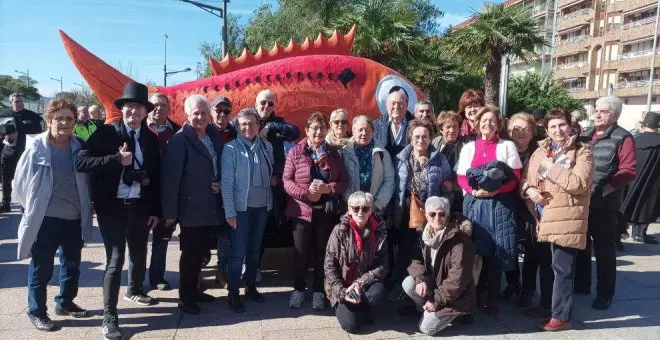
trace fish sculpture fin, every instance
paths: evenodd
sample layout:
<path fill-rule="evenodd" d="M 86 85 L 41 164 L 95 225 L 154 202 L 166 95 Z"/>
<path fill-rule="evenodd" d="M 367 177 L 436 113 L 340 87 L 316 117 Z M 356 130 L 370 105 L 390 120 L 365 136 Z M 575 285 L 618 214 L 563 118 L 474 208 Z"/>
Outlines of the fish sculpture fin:
<path fill-rule="evenodd" d="M 273 48 L 269 51 L 264 50 L 261 46 L 253 56 L 248 49 L 244 48 L 241 56 L 237 57 L 227 54 L 221 62 L 209 57 L 209 64 L 214 75 L 219 75 L 281 59 L 306 55 L 349 55 L 353 47 L 356 30 L 356 25 L 353 25 L 347 33 L 343 34 L 335 30 L 330 38 L 320 33 L 316 40 L 312 41 L 308 36 L 303 43 L 299 44 L 290 39 L 289 45 L 283 48 L 276 42 Z"/>
<path fill-rule="evenodd" d="M 75 41 L 60 29 L 59 32 L 65 48 L 70 58 L 85 80 L 104 106 L 106 114 L 106 122 L 112 122 L 122 115 L 114 105 L 114 101 L 122 96 L 124 85 L 130 82 L 134 81 L 90 52 Z"/>

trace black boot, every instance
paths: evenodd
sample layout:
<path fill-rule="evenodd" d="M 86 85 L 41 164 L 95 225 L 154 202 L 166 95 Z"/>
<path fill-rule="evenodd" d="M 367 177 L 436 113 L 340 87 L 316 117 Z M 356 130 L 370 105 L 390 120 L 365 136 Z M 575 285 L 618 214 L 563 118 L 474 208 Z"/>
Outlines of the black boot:
<path fill-rule="evenodd" d="M 251 299 L 256 302 L 263 302 L 266 300 L 265 299 L 261 293 L 257 291 L 256 285 L 252 284 L 254 285 L 247 285 L 245 289 L 245 296 Z"/>
<path fill-rule="evenodd" d="M 534 291 L 523 290 L 520 294 L 516 302 L 516 307 L 521 308 L 525 308 L 529 307 L 530 304 L 533 297 Z"/>

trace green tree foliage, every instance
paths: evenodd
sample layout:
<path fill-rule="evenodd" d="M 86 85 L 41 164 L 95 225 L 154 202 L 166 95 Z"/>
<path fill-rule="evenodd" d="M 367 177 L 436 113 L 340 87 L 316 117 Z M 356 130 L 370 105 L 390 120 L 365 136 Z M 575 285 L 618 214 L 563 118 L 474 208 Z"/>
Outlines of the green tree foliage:
<path fill-rule="evenodd" d="M 546 43 L 540 33 L 538 23 L 526 6 L 503 6 L 488 2 L 479 12 L 475 13 L 476 19 L 472 24 L 455 30 L 449 33 L 445 40 L 448 51 L 451 55 L 465 65 L 468 71 L 477 72 L 485 68 L 484 86 L 486 104 L 497 104 L 502 62 L 502 57 L 506 55 L 514 56 L 529 61 L 536 54 L 535 50 L 542 48 Z"/>
<path fill-rule="evenodd" d="M 12 93 L 16 92 L 20 92 L 24 94 L 24 98 L 28 101 L 38 101 L 41 97 L 36 87 L 32 86 L 38 83 L 34 80 L 30 79 L 30 86 L 27 85 L 27 77 L 21 75 L 18 79 L 8 75 L 0 75 L 0 95 L 3 100 L 7 100 L 8 96 Z"/>
<path fill-rule="evenodd" d="M 227 18 L 228 36 L 228 51 L 230 54 L 235 56 L 240 54 L 245 44 L 245 38 L 243 29 L 239 24 L 240 16 L 229 13 Z M 200 48 L 200 52 L 203 58 L 203 63 L 202 76 L 206 77 L 212 75 L 209 63 L 209 56 L 217 60 L 221 60 L 224 58 L 220 54 L 220 42 L 205 42 L 207 41 L 201 43 Z"/>
<path fill-rule="evenodd" d="M 581 101 L 571 98 L 565 87 L 552 77 L 552 73 L 543 75 L 530 73 L 524 76 L 513 78 L 510 82 L 508 96 L 508 115 L 521 111 L 530 112 L 535 109 L 548 109 L 556 107 L 566 109 L 570 111 L 583 109 L 583 105 Z"/>

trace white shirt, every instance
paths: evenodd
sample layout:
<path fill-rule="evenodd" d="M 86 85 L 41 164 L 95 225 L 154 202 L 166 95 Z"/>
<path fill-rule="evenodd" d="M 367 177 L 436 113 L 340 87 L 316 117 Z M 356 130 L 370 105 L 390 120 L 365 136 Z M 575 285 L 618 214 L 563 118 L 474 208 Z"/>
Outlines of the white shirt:
<path fill-rule="evenodd" d="M 126 185 L 123 181 L 123 175 L 124 171 L 122 169 L 122 174 L 120 177 L 118 189 L 117 194 L 117 198 L 140 198 L 141 190 L 140 183 L 135 181 L 133 182 L 131 186 Z M 135 149 L 133 165 L 134 169 L 140 169 L 137 163 L 143 164 L 143 155 L 139 143 L 140 131 L 140 127 L 135 130 Z M 131 128 L 125 125 L 126 130 L 130 137 L 130 132 L 133 131 Z"/>
<path fill-rule="evenodd" d="M 439 249 L 440 248 L 436 249 L 431 248 L 430 250 L 431 260 L 431 265 L 434 269 L 435 267 L 436 256 Z M 440 240 L 443 236 L 444 232 L 446 228 L 443 228 L 441 231 L 437 232 L 439 235 Z"/>

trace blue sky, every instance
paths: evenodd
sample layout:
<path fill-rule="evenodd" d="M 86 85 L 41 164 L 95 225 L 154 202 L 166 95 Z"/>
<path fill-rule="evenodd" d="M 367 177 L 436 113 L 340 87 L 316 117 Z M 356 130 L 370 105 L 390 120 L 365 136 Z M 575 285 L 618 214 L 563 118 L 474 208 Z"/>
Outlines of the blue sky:
<path fill-rule="evenodd" d="M 178 70 L 189 67 L 194 71 L 168 76 L 168 83 L 179 83 L 194 79 L 196 63 L 202 60 L 198 50 L 201 41 L 219 41 L 220 19 L 192 5 L 174 0 L 0 0 L 0 74 L 20 75 L 15 70 L 24 72 L 29 69 L 30 76 L 38 82 L 37 87 L 42 95 L 50 96 L 59 89 L 60 83 L 50 78 L 63 78 L 63 90 L 79 88 L 75 83 L 86 85 L 64 50 L 57 29 L 61 29 L 97 56 L 139 81 L 152 81 L 160 85 L 163 80 L 164 33 L 168 35 L 167 70 Z M 481 7 L 483 0 L 432 0 L 434 4 L 446 13 L 440 24 L 446 26 L 460 22 L 469 16 L 473 9 Z M 276 4 L 277 0 L 232 0 L 228 5 L 228 11 L 241 16 L 245 23 L 252 13 L 261 3 Z M 197 0 L 217 6 L 221 4 L 221 0 Z"/>

